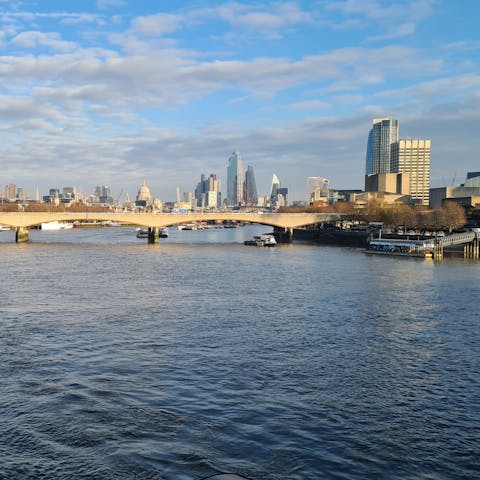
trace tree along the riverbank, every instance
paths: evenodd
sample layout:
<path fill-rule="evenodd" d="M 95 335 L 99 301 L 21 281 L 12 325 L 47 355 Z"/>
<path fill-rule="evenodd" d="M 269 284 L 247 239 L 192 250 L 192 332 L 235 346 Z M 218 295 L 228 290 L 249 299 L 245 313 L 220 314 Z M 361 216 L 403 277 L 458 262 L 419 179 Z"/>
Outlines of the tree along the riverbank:
<path fill-rule="evenodd" d="M 442 208 L 429 210 L 422 206 L 412 207 L 401 203 L 395 204 L 385 204 L 379 199 L 373 199 L 366 205 L 357 205 L 351 202 L 337 202 L 336 204 L 323 207 L 318 206 L 296 207 L 284 207 L 278 210 L 282 213 L 299 213 L 303 212 L 318 213 L 338 213 L 344 215 L 345 220 L 355 223 L 383 222 L 386 227 L 404 226 L 406 228 L 417 229 L 444 229 L 451 231 L 463 227 L 467 222 L 464 208 L 456 203 L 450 202 L 446 202 Z"/>

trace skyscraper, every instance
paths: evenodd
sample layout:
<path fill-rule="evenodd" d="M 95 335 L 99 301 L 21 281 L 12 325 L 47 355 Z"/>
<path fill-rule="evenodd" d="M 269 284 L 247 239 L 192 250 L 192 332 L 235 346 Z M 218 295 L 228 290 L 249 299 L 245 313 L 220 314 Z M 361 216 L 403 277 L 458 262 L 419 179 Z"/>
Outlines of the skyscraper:
<path fill-rule="evenodd" d="M 374 119 L 372 128 L 369 133 L 367 146 L 366 163 L 366 175 L 381 173 L 387 173 L 391 172 L 391 145 L 398 141 L 398 120 L 394 120 L 391 116 L 386 118 Z"/>
<path fill-rule="evenodd" d="M 231 206 L 239 206 L 243 201 L 243 172 L 241 155 L 239 151 L 234 151 L 230 157 L 227 169 L 227 203 Z"/>
<path fill-rule="evenodd" d="M 272 199 L 278 195 L 278 190 L 281 186 L 280 180 L 278 178 L 276 174 L 273 174 L 272 181 L 271 197 Z"/>
<path fill-rule="evenodd" d="M 255 179 L 253 167 L 249 165 L 245 174 L 244 189 L 244 199 L 245 203 L 249 206 L 253 206 L 258 204 L 258 197 Z"/>
<path fill-rule="evenodd" d="M 430 177 L 430 153 L 431 141 L 427 139 L 401 139 L 392 146 L 392 160 L 391 171 L 394 173 L 409 173 L 410 177 L 410 196 L 418 203 L 422 205 L 429 205 Z"/>

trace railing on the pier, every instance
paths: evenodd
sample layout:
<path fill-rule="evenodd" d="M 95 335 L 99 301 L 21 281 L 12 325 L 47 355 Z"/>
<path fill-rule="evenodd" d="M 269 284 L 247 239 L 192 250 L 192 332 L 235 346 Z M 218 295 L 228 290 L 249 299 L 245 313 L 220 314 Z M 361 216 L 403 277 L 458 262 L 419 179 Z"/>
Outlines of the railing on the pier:
<path fill-rule="evenodd" d="M 464 245 L 464 255 L 466 258 L 479 259 L 480 255 L 480 229 L 474 228 L 469 231 L 447 235 L 443 237 L 438 237 L 435 239 L 434 252 L 434 258 L 439 259 L 443 257 L 443 251 L 445 247 L 459 245 Z"/>

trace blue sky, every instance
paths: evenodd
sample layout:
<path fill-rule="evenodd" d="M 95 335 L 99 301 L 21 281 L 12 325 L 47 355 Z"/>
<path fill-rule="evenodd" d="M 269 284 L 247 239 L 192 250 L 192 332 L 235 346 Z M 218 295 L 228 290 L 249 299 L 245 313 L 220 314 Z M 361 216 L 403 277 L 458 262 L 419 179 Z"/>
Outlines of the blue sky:
<path fill-rule="evenodd" d="M 480 90 L 478 21 L 480 5 L 476 0 L 451 1 L 447 0 L 357 0 L 272 2 L 222 1 L 36 0 L 0 0 L 0 183 L 15 183 L 33 196 L 37 184 L 43 194 L 50 187 L 76 186 L 89 194 L 96 184 L 110 184 L 115 197 L 122 190 L 134 196 L 144 178 L 155 196 L 163 200 L 174 200 L 177 185 L 181 191 L 192 191 L 201 174 L 217 173 L 226 187 L 226 163 L 232 151 L 239 148 L 245 164 L 254 166 L 259 194 L 268 194 L 274 172 L 291 192 L 291 199 L 306 200 L 306 176 L 326 176 L 334 188 L 362 188 L 367 135 L 374 117 L 392 116 L 400 121 L 400 138 L 430 138 L 432 142 L 432 186 L 442 186 L 463 181 L 467 171 L 480 170 L 479 151 Z"/>

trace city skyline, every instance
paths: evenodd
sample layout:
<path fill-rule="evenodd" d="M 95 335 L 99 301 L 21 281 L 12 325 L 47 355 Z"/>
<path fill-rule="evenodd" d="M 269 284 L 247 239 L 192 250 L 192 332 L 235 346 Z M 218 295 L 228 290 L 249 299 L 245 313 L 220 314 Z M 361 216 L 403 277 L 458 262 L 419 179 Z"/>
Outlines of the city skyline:
<path fill-rule="evenodd" d="M 457 4 L 443 0 L 398 1 L 266 2 L 185 2 L 178 8 L 114 0 L 60 2 L 27 0 L 0 2 L 2 29 L 0 44 L 1 99 L 0 132 L 2 184 L 16 183 L 33 197 L 37 184 L 42 192 L 72 184 L 87 192 L 97 185 L 111 185 L 114 198 L 122 190 L 133 194 L 145 178 L 157 197 L 174 200 L 177 186 L 183 191 L 191 191 L 201 172 L 216 172 L 225 184 L 228 158 L 232 151 L 240 150 L 245 165 L 254 165 L 258 194 L 267 193 L 273 172 L 285 180 L 292 200 L 306 199 L 305 178 L 317 176 L 328 178 L 332 188 L 362 188 L 365 162 L 365 136 L 373 118 L 392 117 L 402 121 L 402 138 L 431 138 L 431 187 L 450 185 L 454 177 L 460 182 L 468 171 L 478 171 L 479 140 L 473 129 L 479 117 L 478 38 L 475 20 L 480 8 L 474 0 Z"/>

